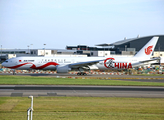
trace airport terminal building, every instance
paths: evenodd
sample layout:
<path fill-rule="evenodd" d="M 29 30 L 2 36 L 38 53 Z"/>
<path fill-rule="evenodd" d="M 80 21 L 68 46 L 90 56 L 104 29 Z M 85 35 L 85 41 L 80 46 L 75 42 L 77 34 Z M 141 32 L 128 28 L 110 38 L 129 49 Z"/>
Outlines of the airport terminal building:
<path fill-rule="evenodd" d="M 74 46 L 66 46 L 66 49 L 69 50 L 74 50 L 81 51 L 85 50 L 92 51 L 111 51 L 111 54 L 126 55 L 133 55 L 141 49 L 151 38 L 155 36 L 159 36 L 159 39 L 156 45 L 155 50 L 156 51 L 160 51 L 162 53 L 162 50 L 164 53 L 164 35 L 153 35 L 149 36 L 146 36 L 142 37 L 138 36 L 135 38 L 129 38 L 131 39 L 124 38 L 124 40 L 121 40 L 113 43 L 109 43 L 99 44 L 95 46 L 101 46 L 102 48 L 95 47 L 83 46 L 85 45 L 81 46 L 82 45 Z M 162 56 L 162 54 L 160 55 Z"/>
<path fill-rule="evenodd" d="M 152 36 L 147 36 L 141 37 L 137 36 L 137 38 L 126 39 L 126 38 L 123 40 L 110 44 L 108 45 L 113 46 L 114 46 L 114 47 L 119 49 L 120 53 L 122 51 L 139 51 L 151 38 L 155 36 L 159 36 L 159 39 L 157 43 L 154 51 L 164 51 L 164 35 L 150 35 Z M 99 46 L 106 45 L 104 44 L 100 44 Z"/>

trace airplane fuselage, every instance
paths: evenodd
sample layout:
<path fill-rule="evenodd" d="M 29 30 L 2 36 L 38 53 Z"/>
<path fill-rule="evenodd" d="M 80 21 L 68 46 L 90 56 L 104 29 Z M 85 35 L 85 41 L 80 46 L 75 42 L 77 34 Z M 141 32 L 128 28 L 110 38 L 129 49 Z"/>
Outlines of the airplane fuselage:
<path fill-rule="evenodd" d="M 139 60 L 135 58 L 131 57 L 114 57 L 116 58 L 111 57 L 105 58 L 107 57 L 16 57 L 18 58 L 13 58 L 6 61 L 6 65 L 4 61 L 3 66 L 4 66 L 8 68 L 22 70 L 33 70 L 31 69 L 37 70 L 41 69 L 46 70 L 56 70 L 57 66 L 61 65 L 62 66 L 68 65 L 70 64 L 82 62 L 88 61 L 99 60 L 103 60 L 95 64 L 88 67 L 93 70 L 94 69 L 106 70 L 111 69 L 125 69 L 132 68 L 133 66 L 135 67 L 138 62 L 139 64 Z M 78 69 L 75 67 L 71 69 Z"/>

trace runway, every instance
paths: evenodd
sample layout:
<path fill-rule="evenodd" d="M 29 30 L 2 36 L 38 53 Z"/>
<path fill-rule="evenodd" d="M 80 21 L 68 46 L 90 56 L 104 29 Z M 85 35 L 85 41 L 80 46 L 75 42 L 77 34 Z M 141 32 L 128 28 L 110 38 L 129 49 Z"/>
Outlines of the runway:
<path fill-rule="evenodd" d="M 153 87 L 129 86 L 90 86 L 64 85 L 0 85 L 0 94 L 1 98 L 3 96 L 18 97 L 16 96 L 22 97 L 26 97 L 30 95 L 33 95 L 34 97 L 41 96 L 68 96 L 87 97 L 126 97 L 153 98 L 164 98 L 164 87 Z"/>

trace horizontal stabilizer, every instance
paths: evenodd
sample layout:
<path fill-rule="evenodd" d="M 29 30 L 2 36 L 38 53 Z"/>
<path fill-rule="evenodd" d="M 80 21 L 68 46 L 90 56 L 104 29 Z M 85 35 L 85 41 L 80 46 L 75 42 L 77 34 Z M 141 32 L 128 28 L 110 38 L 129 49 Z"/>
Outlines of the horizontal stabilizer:
<path fill-rule="evenodd" d="M 141 61 L 140 62 L 140 63 L 151 62 L 149 61 L 161 60 L 160 56 L 159 58 L 155 58 L 147 60 Z"/>

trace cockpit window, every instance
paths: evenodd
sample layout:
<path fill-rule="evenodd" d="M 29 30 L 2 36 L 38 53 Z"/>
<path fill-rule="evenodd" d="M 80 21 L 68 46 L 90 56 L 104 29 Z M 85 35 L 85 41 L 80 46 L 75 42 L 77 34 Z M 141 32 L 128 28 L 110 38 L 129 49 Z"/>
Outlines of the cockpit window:
<path fill-rule="evenodd" d="M 7 63 L 9 61 L 4 61 Z"/>

